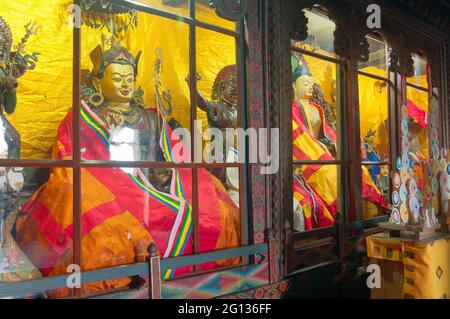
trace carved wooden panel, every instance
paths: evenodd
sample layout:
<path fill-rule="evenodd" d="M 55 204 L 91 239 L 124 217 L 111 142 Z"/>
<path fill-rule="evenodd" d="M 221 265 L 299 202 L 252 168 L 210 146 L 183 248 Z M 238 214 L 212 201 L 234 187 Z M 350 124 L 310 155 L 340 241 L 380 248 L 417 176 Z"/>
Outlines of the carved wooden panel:
<path fill-rule="evenodd" d="M 447 138 L 445 146 L 448 148 L 450 147 L 450 35 L 449 37 L 445 42 L 446 61 L 446 72 L 447 90 L 446 95 L 447 99 L 448 100 L 444 101 L 444 107 L 446 102 L 447 104 L 447 108 L 445 113 L 444 111 L 444 116 L 446 116 L 447 121 L 446 134 L 446 138 Z"/>

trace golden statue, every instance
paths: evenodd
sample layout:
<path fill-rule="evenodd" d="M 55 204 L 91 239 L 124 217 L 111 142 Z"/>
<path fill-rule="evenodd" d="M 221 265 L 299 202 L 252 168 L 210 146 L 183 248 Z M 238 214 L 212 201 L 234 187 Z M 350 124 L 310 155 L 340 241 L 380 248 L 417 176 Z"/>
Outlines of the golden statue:
<path fill-rule="evenodd" d="M 193 221 L 192 200 L 199 200 L 199 253 L 238 246 L 240 242 L 239 210 L 220 181 L 205 169 L 198 169 L 198 198 L 193 199 L 191 169 L 183 168 L 158 171 L 135 168 L 103 168 L 91 167 L 81 169 L 81 213 L 82 237 L 81 244 L 82 262 L 81 267 L 83 271 L 132 263 L 145 260 L 149 243 L 155 243 L 162 258 L 170 258 L 194 253 L 192 238 Z M 167 139 L 169 126 L 157 113 L 143 107 L 141 90 L 134 90 L 140 54 L 133 56 L 121 44 L 116 43 L 106 52 L 99 46 L 91 52 L 93 67 L 90 77 L 92 84 L 84 87 L 81 105 L 80 144 L 82 160 L 156 161 L 161 160 L 171 161 L 170 148 L 175 141 Z M 44 276 L 65 274 L 67 265 L 72 264 L 73 247 L 72 168 L 54 168 L 51 172 L 49 179 L 24 206 L 16 224 L 16 240 L 24 252 Z M 72 159 L 72 113 L 69 113 L 59 127 L 57 139 L 52 152 L 55 159 Z M 129 278 L 86 284 L 82 288 L 85 293 L 100 292 L 108 288 L 120 288 L 131 284 Z M 202 271 L 239 262 L 239 257 L 200 265 Z M 163 276 L 167 278 L 190 273 L 193 267 L 184 267 L 167 271 Z M 68 289 L 61 289 L 49 295 L 61 297 L 69 294 Z"/>

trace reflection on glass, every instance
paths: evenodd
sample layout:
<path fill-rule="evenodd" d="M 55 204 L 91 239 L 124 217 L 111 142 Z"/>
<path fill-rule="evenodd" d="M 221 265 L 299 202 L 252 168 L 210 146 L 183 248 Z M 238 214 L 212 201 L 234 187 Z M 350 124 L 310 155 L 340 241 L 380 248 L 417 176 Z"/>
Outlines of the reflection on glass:
<path fill-rule="evenodd" d="M 189 37 L 188 26 L 182 23 L 150 15 L 141 15 L 136 30 L 130 31 L 124 35 L 116 34 L 114 40 L 110 34 L 106 39 L 98 29 L 83 29 L 84 36 L 82 64 L 85 77 L 83 87 L 83 93 L 81 131 L 81 145 L 82 159 L 87 160 L 139 161 L 173 161 L 178 159 L 167 157 L 160 147 L 160 135 L 180 127 L 190 128 L 189 86 L 186 85 L 185 78 L 189 71 L 188 41 Z M 168 134 L 167 146 L 173 147 L 178 141 Z M 142 32 L 151 35 L 143 42 L 136 39 Z M 169 33 L 176 40 L 170 44 L 165 40 Z M 70 128 L 70 116 L 63 125 Z M 101 39 L 107 42 L 102 46 L 98 46 Z M 69 143 L 71 139 L 63 139 Z"/>
<path fill-rule="evenodd" d="M 175 14 L 181 15 L 186 17 L 189 16 L 189 7 L 188 0 L 132 0 L 132 2 L 134 2 L 150 6 L 157 9 L 169 12 Z"/>
<path fill-rule="evenodd" d="M 366 36 L 369 46 L 369 60 L 366 62 L 359 62 L 358 67 L 359 71 L 376 75 L 384 77 L 387 77 L 387 45 L 381 40 L 374 36 Z"/>
<path fill-rule="evenodd" d="M 235 30 L 236 28 L 236 23 L 219 17 L 216 13 L 215 9 L 210 6 L 211 1 L 207 0 L 195 0 L 195 11 L 196 19 L 202 22 L 221 27 L 226 29 Z"/>
<path fill-rule="evenodd" d="M 324 10 L 322 10 L 319 8 L 315 8 L 311 10 L 307 9 L 304 9 L 305 15 L 308 19 L 308 37 L 305 41 L 299 42 L 295 42 L 294 46 L 310 51 L 321 54 L 326 55 L 333 57 L 337 57 L 334 50 L 334 33 L 336 26 L 334 22 L 328 18 Z"/>
<path fill-rule="evenodd" d="M 237 162 L 238 147 L 236 138 L 232 135 L 227 135 L 227 129 L 235 129 L 239 127 L 238 120 L 239 105 L 236 57 L 236 45 L 235 38 L 215 32 L 200 28 L 197 28 L 197 37 L 199 45 L 197 47 L 197 67 L 199 79 L 197 83 L 197 101 L 198 105 L 197 114 L 197 120 L 202 121 L 202 130 L 205 142 L 203 147 L 204 153 L 203 160 L 207 162 Z M 211 59 L 211 54 L 217 55 L 217 59 Z"/>
<path fill-rule="evenodd" d="M 44 276 L 66 275 L 66 266 L 72 264 L 72 206 L 72 168 L 53 168 L 50 177 L 48 169 L 16 168 L 1 168 L 0 179 L 0 194 L 1 204 L 0 211 L 1 237 L 0 260 L 0 282 L 5 282 L 34 279 Z M 58 296 L 58 293 L 48 293 L 52 296 Z"/>
<path fill-rule="evenodd" d="M 235 167 L 227 167 L 229 168 L 198 169 L 198 189 L 199 217 L 200 225 L 204 224 L 206 227 L 201 227 L 199 232 L 200 252 L 207 252 L 240 246 L 242 233 L 241 235 L 240 194 L 240 180 L 239 168 Z M 226 266 L 234 265 L 239 263 L 240 257 L 221 260 L 200 265 L 200 270 L 206 270 Z"/>
<path fill-rule="evenodd" d="M 407 80 L 408 83 L 414 84 L 423 88 L 428 89 L 427 72 L 427 62 L 426 58 L 421 56 L 417 54 L 413 54 L 412 57 L 414 64 L 414 74 L 412 77 L 408 77 Z"/>
<path fill-rule="evenodd" d="M 389 119 L 388 92 L 389 88 L 387 82 L 371 78 L 363 75 L 358 75 L 360 121 L 362 148 L 362 160 L 372 162 L 389 161 Z"/>
<path fill-rule="evenodd" d="M 56 0 L 49 3 L 42 1 L 1 1 L 0 6 L 1 17 L 0 24 L 0 39 L 10 39 L 6 41 L 0 40 L 0 102 L 2 122 L 9 126 L 6 133 L 9 144 L 22 145 L 9 152 L 9 158 L 36 159 L 47 159 L 51 157 L 51 149 L 59 123 L 71 108 L 72 102 L 72 77 L 67 75 L 72 74 L 73 54 L 72 42 L 73 34 L 72 28 L 67 27 L 67 7 L 74 1 L 66 0 Z"/>
<path fill-rule="evenodd" d="M 362 175 L 363 181 L 362 185 L 363 209 L 363 215 L 364 219 L 372 218 L 388 214 L 389 192 L 389 166 L 385 165 L 381 166 L 377 165 L 364 165 L 362 168 Z"/>
<path fill-rule="evenodd" d="M 324 227 L 333 226 L 338 209 L 338 200 L 339 196 L 338 181 L 340 174 L 340 167 L 335 165 L 311 164 L 306 165 L 294 165 L 294 176 L 293 195 L 294 201 L 293 205 L 294 217 L 294 230 L 299 232 Z"/>

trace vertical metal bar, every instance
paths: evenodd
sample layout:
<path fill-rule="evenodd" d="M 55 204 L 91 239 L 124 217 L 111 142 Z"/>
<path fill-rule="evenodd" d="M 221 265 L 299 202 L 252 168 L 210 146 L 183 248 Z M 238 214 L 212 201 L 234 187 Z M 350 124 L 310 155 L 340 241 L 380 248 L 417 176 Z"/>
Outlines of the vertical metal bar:
<path fill-rule="evenodd" d="M 270 10 L 269 6 L 270 6 L 269 0 L 263 0 L 261 6 L 261 33 L 262 37 L 261 41 L 262 55 L 262 64 L 267 66 L 262 70 L 263 80 L 263 93 L 265 105 L 269 106 L 270 96 L 270 64 L 269 36 L 270 32 L 270 18 L 269 14 Z M 267 210 L 266 223 L 266 229 L 272 228 L 273 219 L 272 216 L 272 175 L 266 174 L 265 180 L 266 190 L 266 194 L 265 198 Z M 264 111 L 264 119 L 265 125 L 269 128 L 269 132 L 271 135 L 271 128 L 272 124 L 271 117 L 271 111 L 270 107 L 266 107 Z M 279 161 L 279 158 L 275 159 Z"/>
<path fill-rule="evenodd" d="M 347 105 L 347 91 L 348 87 L 346 81 L 347 72 L 345 67 L 338 63 L 336 63 L 336 86 L 337 116 L 338 114 L 337 123 L 337 152 L 337 159 L 343 161 L 343 164 L 335 165 L 338 173 L 336 182 L 338 187 L 338 207 L 339 213 L 336 220 L 335 219 L 334 227 L 336 227 L 336 241 L 341 243 L 343 240 L 344 233 L 339 231 L 342 225 L 350 221 L 352 217 L 349 211 L 349 205 L 346 203 L 351 203 L 350 193 L 352 192 L 351 187 L 346 185 L 354 185 L 350 180 L 348 173 L 350 171 L 349 152 L 346 147 L 348 143 L 349 128 L 348 127 L 349 123 L 348 119 L 349 115 Z M 339 244 L 338 253 L 339 257 L 344 255 L 343 249 L 344 245 Z"/>
<path fill-rule="evenodd" d="M 80 164 L 81 160 L 80 143 L 80 130 L 79 125 L 80 113 L 79 104 L 80 106 L 81 80 L 81 28 L 74 27 L 73 32 L 73 115 L 73 157 L 74 161 L 73 174 L 73 263 L 82 267 L 81 242 L 82 235 L 81 230 L 81 171 Z M 76 297 L 80 297 L 82 293 L 81 288 L 76 288 L 74 292 Z M 80 5 L 80 0 L 74 0 L 74 5 Z"/>
<path fill-rule="evenodd" d="M 395 170 L 396 159 L 399 153 L 398 146 L 398 138 L 400 132 L 399 121 L 400 109 L 398 105 L 397 96 L 398 98 L 397 89 L 396 76 L 393 72 L 389 72 L 390 80 L 388 84 L 389 89 L 388 93 L 389 113 L 389 122 L 390 150 L 389 159 L 391 164 L 390 167 L 391 170 Z"/>
<path fill-rule="evenodd" d="M 188 4 L 189 16 L 191 19 L 195 19 L 195 0 L 188 0 Z"/>
<path fill-rule="evenodd" d="M 349 169 L 348 153 L 346 148 L 347 142 L 347 135 L 349 134 L 348 123 L 348 113 L 344 106 L 347 100 L 346 98 L 347 86 L 345 85 L 347 72 L 344 67 L 339 64 L 336 64 L 336 100 L 338 104 L 337 114 L 341 114 L 337 120 L 337 149 L 336 160 L 344 160 L 344 164 L 339 164 L 333 165 L 337 171 L 337 176 L 336 185 L 338 189 L 337 197 L 338 201 L 338 214 L 333 226 L 336 227 L 336 241 L 338 244 L 338 259 L 342 258 L 345 254 L 343 245 L 345 232 L 343 232 L 344 226 L 350 219 L 347 203 L 350 202 L 349 194 L 350 190 L 347 186 L 347 173 Z M 342 88 L 343 83 L 344 87 Z"/>
<path fill-rule="evenodd" d="M 340 215 L 338 223 L 346 223 L 349 219 L 347 203 L 349 200 L 348 195 L 351 190 L 347 188 L 346 178 L 349 167 L 348 153 L 346 146 L 348 143 L 347 134 L 344 134 L 349 131 L 346 130 L 348 123 L 348 118 L 349 114 L 343 105 L 346 105 L 347 87 L 345 84 L 347 74 L 345 68 L 338 64 L 336 64 L 337 79 L 336 88 L 336 99 L 338 106 L 337 114 L 341 113 L 337 122 L 338 128 L 337 151 L 338 149 L 337 160 L 344 160 L 344 165 L 340 165 L 337 184 L 341 186 L 338 196 L 339 201 L 338 206 L 342 213 Z"/>
<path fill-rule="evenodd" d="M 361 165 L 361 155 L 360 130 L 359 126 L 360 122 L 359 109 L 358 78 L 358 69 L 356 60 L 351 59 L 347 61 L 345 71 L 346 87 L 346 92 L 348 92 L 345 97 L 346 103 L 344 110 L 348 118 L 345 124 L 346 140 L 346 144 L 348 153 L 348 168 L 349 188 L 347 194 L 348 202 L 346 215 L 353 218 L 349 219 L 352 221 L 358 221 L 363 219 L 362 208 L 362 188 Z M 356 229 L 356 233 L 362 233 L 362 229 Z"/>
<path fill-rule="evenodd" d="M 242 21 L 237 22 L 237 29 L 240 35 L 235 40 L 237 75 L 237 83 L 238 105 L 237 124 L 244 129 L 247 129 L 246 106 L 246 97 L 245 64 L 245 48 L 244 25 Z M 248 177 L 248 163 L 249 159 L 248 152 L 248 144 L 246 140 L 238 142 L 244 143 L 246 152 L 245 157 L 245 163 L 239 165 L 239 206 L 240 212 L 241 234 L 241 245 L 246 245 L 248 242 L 248 204 L 246 198 L 246 180 Z"/>
<path fill-rule="evenodd" d="M 161 288 L 161 279 L 160 262 L 160 258 L 157 254 L 157 248 L 155 244 L 151 243 L 147 249 L 149 256 L 149 261 L 148 259 L 149 265 L 149 299 L 162 299 Z"/>
<path fill-rule="evenodd" d="M 276 251 L 276 244 L 277 246 L 276 240 L 274 236 L 274 232 L 272 228 L 268 228 L 268 231 L 266 235 L 268 239 L 268 245 L 269 251 L 268 249 L 269 257 L 269 279 L 270 283 L 274 283 L 278 281 L 279 280 L 278 263 Z"/>
<path fill-rule="evenodd" d="M 238 38 L 239 50 L 238 54 L 239 68 L 238 68 L 240 84 L 242 89 L 239 95 L 241 100 L 241 122 L 240 122 L 244 129 L 248 129 L 250 126 L 248 115 L 248 97 L 247 92 L 249 92 L 250 85 L 247 78 L 247 74 L 249 74 L 248 66 L 247 41 L 251 41 L 249 36 L 256 36 L 248 34 L 245 27 L 245 19 L 238 22 L 238 30 L 239 34 Z M 240 202 L 243 209 L 241 212 L 244 216 L 243 234 L 245 235 L 242 245 L 247 245 L 254 242 L 253 213 L 252 206 L 253 199 L 251 189 L 251 173 L 252 163 L 249 162 L 249 146 L 247 142 L 246 149 L 246 159 L 245 163 L 241 169 L 243 174 L 240 194 L 242 201 Z M 254 256 L 247 257 L 247 256 L 243 258 L 245 264 L 254 263 Z M 251 151 L 257 151 L 255 149 Z"/>
<path fill-rule="evenodd" d="M 195 138 L 196 128 L 195 121 L 197 118 L 197 82 L 196 49 L 196 28 L 195 23 L 189 24 L 189 67 L 190 77 L 189 81 L 190 87 L 190 101 L 191 105 L 190 112 L 191 140 L 191 159 L 194 164 L 196 159 Z M 196 166 L 191 170 L 192 178 L 192 196 L 193 230 L 192 234 L 193 244 L 193 254 L 200 252 L 199 226 L 198 181 L 198 170 Z M 189 1 L 191 18 L 195 20 L 195 1 Z M 200 269 L 200 264 L 193 267 L 196 274 Z"/>
<path fill-rule="evenodd" d="M 439 93 L 439 104 L 441 109 L 440 120 L 440 125 L 442 128 L 441 148 L 449 149 L 448 136 L 449 136 L 448 131 L 448 94 L 450 94 L 447 89 L 448 87 L 448 82 L 450 79 L 446 78 L 448 68 L 446 54 L 446 44 L 449 40 L 445 40 L 447 41 L 442 42 L 441 46 L 440 55 L 440 65 L 439 65 L 441 72 L 441 83 L 440 87 L 441 89 Z M 450 45 L 448 47 L 450 50 Z"/>

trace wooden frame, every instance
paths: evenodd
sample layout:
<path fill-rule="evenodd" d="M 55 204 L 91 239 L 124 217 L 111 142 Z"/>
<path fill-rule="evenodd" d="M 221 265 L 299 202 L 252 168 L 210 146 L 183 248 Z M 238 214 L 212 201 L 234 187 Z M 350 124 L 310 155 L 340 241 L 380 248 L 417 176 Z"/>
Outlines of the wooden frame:
<path fill-rule="evenodd" d="M 406 76 L 412 72 L 411 54 L 419 50 L 425 54 L 429 62 L 433 64 L 432 85 L 438 87 L 443 94 L 441 98 L 443 116 L 449 112 L 444 88 L 445 78 L 442 73 L 444 41 L 447 35 L 410 17 L 405 17 L 399 9 L 387 1 L 345 0 L 340 1 L 322 0 L 304 0 L 300 1 L 282 0 L 266 2 L 270 9 L 269 19 L 270 31 L 268 45 L 270 49 L 269 63 L 270 67 L 270 101 L 272 117 L 272 125 L 281 129 L 280 167 L 284 167 L 277 176 L 272 178 L 272 185 L 277 188 L 277 192 L 273 193 L 272 210 L 273 229 L 281 231 L 276 236 L 280 245 L 281 261 L 281 278 L 291 273 L 293 259 L 291 227 L 292 223 L 292 162 L 291 158 L 292 150 L 289 141 L 291 141 L 290 108 L 291 104 L 289 82 L 290 64 L 285 62 L 290 60 L 290 40 L 292 36 L 304 34 L 307 27 L 304 17 L 300 14 L 301 10 L 316 4 L 324 6 L 328 11 L 329 18 L 336 23 L 335 42 L 335 51 L 343 62 L 345 66 L 347 94 L 345 111 L 348 117 L 348 123 L 359 123 L 358 78 L 357 62 L 363 59 L 366 54 L 363 47 L 365 36 L 373 32 L 366 27 L 366 5 L 375 2 L 382 6 L 382 28 L 377 31 L 392 49 L 389 55 L 389 78 L 385 79 L 391 83 L 392 91 L 388 100 L 391 106 L 390 117 L 393 125 L 390 133 L 391 141 L 390 161 L 380 163 L 393 165 L 393 160 L 400 151 L 399 106 L 400 75 Z M 335 227 L 336 231 L 329 229 L 310 231 L 310 235 L 315 236 L 320 233 L 336 234 L 340 261 L 350 253 L 343 248 L 342 243 L 352 236 L 363 236 L 378 229 L 371 221 L 363 221 L 361 205 L 361 165 L 366 164 L 361 161 L 359 124 L 355 125 L 349 124 L 345 129 L 347 137 L 347 156 L 342 164 L 346 172 L 345 183 L 348 190 L 345 200 L 348 204 L 343 223 L 339 222 Z M 448 128 L 442 122 L 443 132 L 440 139 L 448 146 Z M 295 238 L 303 238 L 309 235 L 298 234 Z M 364 229 L 371 226 L 374 229 Z"/>
<path fill-rule="evenodd" d="M 15 166 L 39 168 L 66 167 L 73 169 L 73 263 L 82 265 L 81 244 L 81 169 L 87 167 L 93 167 L 116 168 L 120 167 L 171 168 L 190 168 L 193 174 L 192 183 L 193 195 L 192 195 L 194 223 L 193 236 L 193 255 L 179 257 L 161 261 L 155 256 L 151 256 L 149 268 L 146 272 L 140 264 L 119 267 L 118 272 L 125 276 L 129 273 L 138 274 L 152 274 L 152 270 L 159 274 L 159 263 L 163 264 L 162 269 L 176 268 L 177 264 L 194 266 L 194 274 L 204 273 L 198 265 L 205 262 L 241 256 L 244 263 L 253 262 L 252 256 L 268 252 L 267 245 L 251 245 L 252 228 L 249 222 L 253 220 L 248 215 L 251 210 L 250 204 L 246 201 L 249 173 L 249 165 L 237 163 L 211 164 L 203 163 L 190 163 L 180 164 L 167 162 L 85 161 L 81 159 L 80 144 L 80 112 L 79 107 L 81 100 L 81 28 L 74 28 L 73 35 L 73 142 L 73 160 L 62 161 L 56 160 L 34 160 L 12 159 L 0 160 L 0 166 L 11 167 Z M 197 168 L 225 168 L 231 167 L 239 169 L 240 177 L 240 198 L 241 232 L 242 236 L 241 247 L 227 250 L 205 253 L 199 253 L 199 232 Z M 247 124 L 246 69 L 246 50 L 245 27 L 241 15 L 247 11 L 247 3 L 243 3 L 236 11 L 232 11 L 219 0 L 215 0 L 216 12 L 220 17 L 236 22 L 236 30 L 231 30 L 197 20 L 195 16 L 195 1 L 189 0 L 189 17 L 181 16 L 165 11 L 153 8 L 147 5 L 121 0 L 106 0 L 118 5 L 123 5 L 148 14 L 153 14 L 189 25 L 189 66 L 190 74 L 196 74 L 197 47 L 196 34 L 198 28 L 222 34 L 234 39 L 236 48 L 236 62 L 238 70 L 238 121 L 245 130 Z M 63 287 L 62 280 L 65 276 L 59 278 L 48 278 L 15 284 L 1 285 L 1 291 L 11 291 L 16 287 L 38 287 L 42 290 Z M 192 131 L 194 127 L 194 121 L 197 117 L 197 82 L 196 77 L 190 76 L 190 126 Z M 100 280 L 109 273 L 114 273 L 114 269 L 93 271 L 83 283 Z M 73 290 L 73 297 L 83 297 L 82 290 L 78 288 Z M 150 296 L 160 296 L 161 291 L 152 287 Z M 74 0 L 74 5 L 80 5 L 80 0 Z M 165 263 L 176 265 L 171 267 L 164 266 Z M 45 282 L 53 283 L 46 287 Z M 195 135 L 191 134 L 193 140 Z"/>
<path fill-rule="evenodd" d="M 383 10 L 382 29 L 378 31 L 393 49 L 390 55 L 391 64 L 389 80 L 392 84 L 392 90 L 398 91 L 400 87 L 400 74 L 404 75 L 410 72 L 410 54 L 420 49 L 434 65 L 432 84 L 440 87 L 443 119 L 449 119 L 448 93 L 450 89 L 450 42 L 447 29 L 439 30 L 410 13 L 402 10 L 396 3 L 405 3 L 405 0 L 255 0 L 258 4 L 262 35 L 262 54 L 266 67 L 261 71 L 264 84 L 265 120 L 269 127 L 280 128 L 280 168 L 279 173 L 266 177 L 267 229 L 265 240 L 268 244 L 246 246 L 234 249 L 161 261 L 161 270 L 181 265 L 201 264 L 206 261 L 238 256 L 252 256 L 257 253 L 269 254 L 270 272 L 270 282 L 277 283 L 292 274 L 292 241 L 310 236 L 323 236 L 325 240 L 308 244 L 305 249 L 315 249 L 318 245 L 331 244 L 338 246 L 338 262 L 342 262 L 350 253 L 343 243 L 354 236 L 362 238 L 368 234 L 378 232 L 379 218 L 363 221 L 360 206 L 360 174 L 361 157 L 351 149 L 359 149 L 359 129 L 349 126 L 344 130 L 353 137 L 346 144 L 349 152 L 347 160 L 338 160 L 347 173 L 345 183 L 350 188 L 345 199 L 349 204 L 343 222 L 331 227 L 293 235 L 291 231 L 292 205 L 292 165 L 291 133 L 290 88 L 285 80 L 290 71 L 289 55 L 290 51 L 290 35 L 293 20 L 301 9 L 316 3 L 322 4 L 330 10 L 330 15 L 339 29 L 336 44 L 347 74 L 346 81 L 347 85 L 346 110 L 351 122 L 359 123 L 358 104 L 357 62 L 361 55 L 359 44 L 364 37 L 371 32 L 365 25 L 366 8 L 369 3 L 379 3 Z M 70 161 L 34 160 L 0 160 L 1 166 L 10 167 L 78 167 L 116 167 L 118 163 L 97 161 L 83 162 L 75 158 Z M 157 13 L 169 19 L 183 21 L 193 28 L 199 27 L 237 37 L 243 36 L 243 24 L 239 32 L 205 24 L 190 17 L 179 17 L 171 13 L 154 9 L 143 5 L 133 4 L 134 8 L 153 14 Z M 148 263 L 140 263 L 117 269 L 101 270 L 86 274 L 88 279 L 95 281 L 105 278 L 117 278 L 139 274 L 148 275 Z M 25 291 L 38 291 L 58 288 L 66 282 L 64 276 L 29 282 L 20 282 L 0 287 L 0 293 L 24 287 Z M 392 121 L 399 122 L 399 96 L 392 93 L 389 103 L 392 107 L 390 116 Z M 391 129 L 391 166 L 393 155 L 400 152 L 399 129 Z M 172 163 L 122 162 L 126 167 L 174 167 Z M 449 120 L 441 126 L 444 148 L 449 146 Z M 215 167 L 214 164 L 182 164 L 177 167 Z M 79 35 L 74 31 L 74 48 L 79 45 Z M 74 94 L 74 106 L 79 104 L 79 94 Z M 74 136 L 74 148 L 79 142 L 79 137 Z M 81 77 L 74 67 L 74 79 Z M 109 0 L 122 5 L 124 0 Z M 80 87 L 74 84 L 74 93 Z M 196 67 L 191 65 L 191 75 Z M 250 231 L 248 243 L 252 243 Z M 426 2 L 421 5 L 427 7 L 430 3 Z M 323 268 L 324 263 L 315 265 Z M 446 19 L 440 18 L 441 24 Z M 191 96 L 191 102 L 196 98 Z M 74 66 L 78 63 L 75 58 Z"/>

